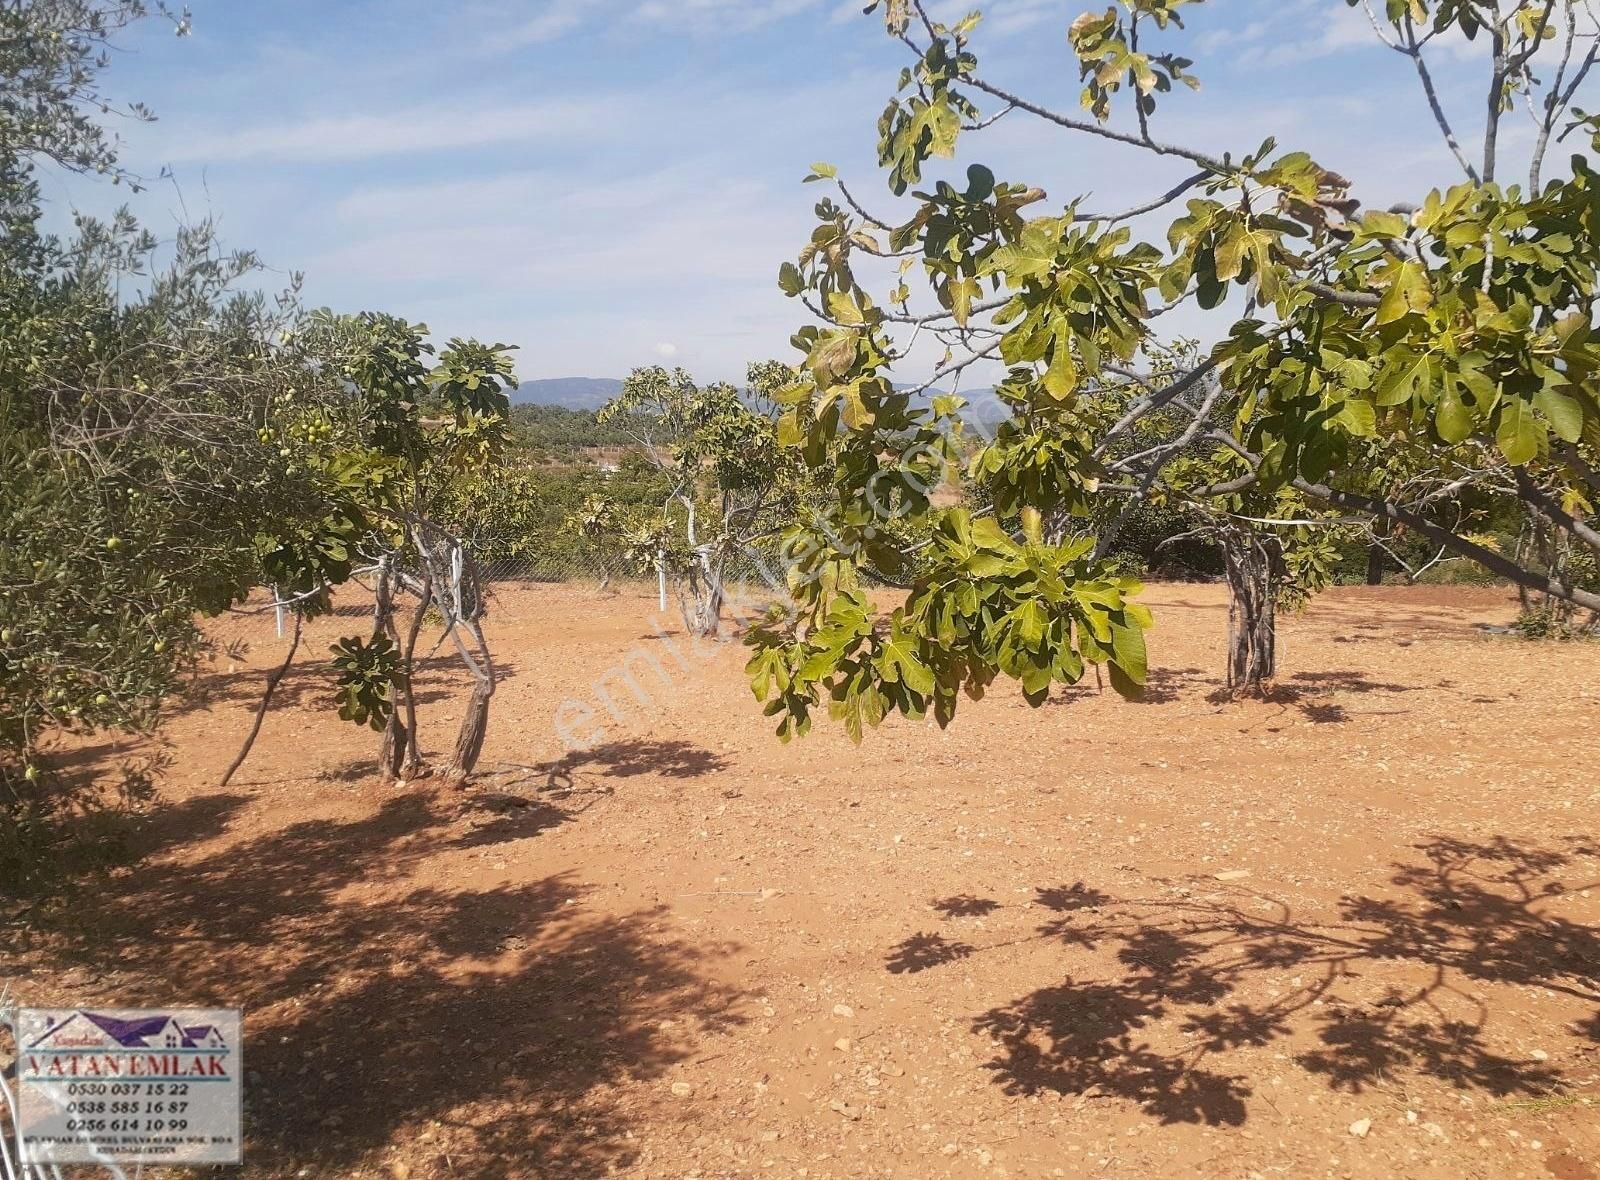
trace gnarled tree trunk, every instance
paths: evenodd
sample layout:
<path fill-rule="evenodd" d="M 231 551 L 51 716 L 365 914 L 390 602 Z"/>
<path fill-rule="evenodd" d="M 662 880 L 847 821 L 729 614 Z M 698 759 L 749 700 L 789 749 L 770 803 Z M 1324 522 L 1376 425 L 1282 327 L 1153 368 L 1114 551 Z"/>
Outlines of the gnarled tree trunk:
<path fill-rule="evenodd" d="M 403 639 L 399 635 L 394 619 L 392 554 L 381 560 L 375 598 L 375 631 L 380 628 L 397 644 L 401 677 L 397 687 L 398 695 L 382 735 L 379 756 L 380 773 L 388 779 L 404 781 L 424 776 L 425 769 L 418 746 L 413 678 L 414 653 L 422 624 L 432 601 L 432 583 L 425 579 L 422 585 L 422 595 Z"/>
<path fill-rule="evenodd" d="M 1276 649 L 1275 622 L 1277 590 L 1283 569 L 1281 546 L 1277 539 L 1244 528 L 1231 527 L 1223 532 L 1222 545 L 1229 591 L 1229 619 L 1227 689 L 1231 696 L 1260 696 L 1266 692 L 1275 673 Z"/>
<path fill-rule="evenodd" d="M 704 553 L 695 553 L 680 591 L 680 607 L 686 628 L 695 638 L 716 638 L 720 631 L 720 620 L 726 596 L 723 580 L 724 564 L 722 557 Z"/>

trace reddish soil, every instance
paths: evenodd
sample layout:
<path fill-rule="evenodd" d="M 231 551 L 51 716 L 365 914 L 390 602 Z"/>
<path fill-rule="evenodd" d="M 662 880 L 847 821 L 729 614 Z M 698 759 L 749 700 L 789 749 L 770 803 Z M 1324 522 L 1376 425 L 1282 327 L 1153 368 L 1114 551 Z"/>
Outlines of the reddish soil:
<path fill-rule="evenodd" d="M 18 928 L 5 969 L 28 1003 L 233 1004 L 247 1008 L 247 1176 L 1036 1177 L 1600 1177 L 1600 777 L 1600 689 L 1594 645 L 1533 644 L 1480 629 L 1514 613 L 1501 592 L 1451 589 L 1339 589 L 1282 624 L 1282 687 L 1270 702 L 1216 701 L 1226 610 L 1217 587 L 1154 587 L 1153 687 L 1141 705 L 1080 688 L 1031 711 L 1013 690 L 964 706 L 953 728 L 891 721 L 856 749 L 832 726 L 782 747 L 750 697 L 734 643 L 703 660 L 652 633 L 650 600 L 553 586 L 502 594 L 488 631 L 506 666 L 478 784 L 463 793 L 433 780 L 387 788 L 368 774 L 376 738 L 331 716 L 322 667 L 292 671 L 255 754 L 228 791 L 214 785 L 241 737 L 274 642 L 218 666 L 168 728 L 175 759 L 140 839 L 140 859 L 78 905 L 74 931 Z M 613 677 L 621 714 L 591 751 L 564 755 L 556 711 L 630 653 L 647 708 Z M 464 682 L 441 656 L 424 684 L 426 745 L 443 755 L 464 701 Z M 360 620 L 319 623 L 308 650 L 319 659 L 331 636 Z M 641 653 L 657 653 L 672 680 L 665 690 Z"/>

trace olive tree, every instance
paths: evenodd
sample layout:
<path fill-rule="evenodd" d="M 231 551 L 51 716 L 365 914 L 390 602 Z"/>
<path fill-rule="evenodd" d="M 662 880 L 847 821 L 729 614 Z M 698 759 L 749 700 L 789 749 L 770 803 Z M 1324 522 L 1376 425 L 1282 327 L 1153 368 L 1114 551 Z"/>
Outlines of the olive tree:
<path fill-rule="evenodd" d="M 6 474 L 0 485 L 0 834 L 0 876 L 31 878 L 49 865 L 28 860 L 63 814 L 99 803 L 95 791 L 74 791 L 50 773 L 49 745 L 61 732 L 145 732 L 204 646 L 195 616 L 224 609 L 248 591 L 257 568 L 256 534 L 264 519 L 291 519 L 307 511 L 316 491 L 291 475 L 253 427 L 287 377 L 269 346 L 285 320 L 282 305 L 232 287 L 253 269 L 253 258 L 220 252 L 207 226 L 183 230 L 164 261 L 155 258 L 155 243 L 128 218 L 80 222 L 74 237 L 62 240 L 41 231 L 38 191 L 24 165 L 0 167 L 0 458 Z"/>
<path fill-rule="evenodd" d="M 1192 62 L 1162 44 L 1199 0 L 1128 0 L 1063 22 L 1082 77 L 1082 112 L 1055 110 L 979 64 L 976 12 L 950 25 L 933 19 L 922 0 L 869 3 L 908 61 L 878 122 L 878 154 L 895 206 L 861 200 L 829 164 L 814 165 L 808 180 L 832 185 L 809 241 L 778 280 L 813 316 L 794 337 L 803 358 L 780 435 L 812 464 L 835 463 L 838 493 L 827 528 L 796 529 L 797 608 L 752 632 L 754 686 L 785 735 L 802 731 L 822 698 L 854 733 L 892 710 L 950 720 L 961 692 L 976 696 L 999 673 L 1019 679 L 1031 704 L 1102 663 L 1119 689 L 1135 695 L 1144 677 L 1146 611 L 1134 602 L 1139 587 L 1108 569 L 1091 535 L 1060 536 L 1046 525 L 1061 515 L 1091 519 L 1107 497 L 1154 495 L 1185 448 L 1123 446 L 1142 421 L 1161 412 L 1185 416 L 1184 436 L 1228 455 L 1238 473 L 1199 494 L 1290 493 L 1329 511 L 1398 525 L 1529 589 L 1595 610 L 1600 592 L 1482 545 L 1448 515 L 1463 490 L 1495 486 L 1577 546 L 1600 548 L 1588 515 L 1600 485 L 1592 303 L 1600 257 L 1591 151 L 1600 150 L 1600 123 L 1572 106 L 1597 56 L 1596 24 L 1584 0 L 1347 0 L 1369 14 L 1376 37 L 1417 73 L 1433 121 L 1462 169 L 1463 182 L 1387 210 L 1363 209 L 1356 181 L 1272 140 L 1219 153 L 1157 137 L 1158 113 L 1179 86 L 1198 86 Z M 1000 119 L 1033 119 L 1066 137 L 1091 137 L 1185 170 L 1175 183 L 1126 210 L 1087 209 L 1077 198 L 1051 207 L 1042 189 L 971 162 L 963 185 L 923 178 L 931 162 L 956 159 Z M 1016 487 L 1017 528 L 930 505 L 928 492 L 957 459 L 960 400 L 948 393 L 970 369 L 1002 363 L 1016 428 L 983 448 L 978 464 Z M 1483 150 L 1469 158 L 1432 83 L 1428 47 L 1448 34 L 1486 45 Z M 1216 321 L 1212 344 L 1138 393 L 1117 417 L 1097 413 L 1098 394 L 1149 362 L 1161 313 L 1187 302 Z M 932 561 L 902 606 L 880 619 L 858 585 L 862 566 L 902 559 L 878 523 L 885 516 L 935 519 Z M 1509 183 L 1501 124 L 1520 104 L 1534 122 L 1525 183 Z M 911 341 L 933 337 L 946 357 L 914 384 L 893 377 L 911 361 Z M 1580 145 L 1559 177 L 1545 175 L 1550 146 L 1572 134 Z M 867 285 L 884 262 L 899 269 L 875 294 Z M 1148 241 L 1133 229 L 1160 222 L 1166 231 Z"/>
<path fill-rule="evenodd" d="M 139 182 L 120 165 L 117 142 L 99 120 L 112 112 L 138 121 L 153 121 L 154 113 L 142 103 L 119 103 L 108 96 L 100 82 L 119 32 L 152 14 L 161 14 L 181 37 L 190 30 L 187 10 L 174 10 L 163 3 L 144 0 L 5 0 L 0 6 L 0 150 L 13 159 L 45 159 L 68 170 L 109 175 L 114 183 L 128 180 L 136 189 Z"/>

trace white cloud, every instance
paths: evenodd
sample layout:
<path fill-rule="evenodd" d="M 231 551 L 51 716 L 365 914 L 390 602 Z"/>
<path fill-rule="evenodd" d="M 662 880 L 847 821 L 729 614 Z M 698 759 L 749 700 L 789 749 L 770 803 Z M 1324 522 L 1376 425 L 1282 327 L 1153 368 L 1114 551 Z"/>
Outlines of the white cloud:
<path fill-rule="evenodd" d="M 588 11 L 593 8 L 593 0 L 548 0 L 547 7 L 532 18 L 495 33 L 490 40 L 490 46 L 495 49 L 508 50 L 555 40 L 579 27 Z"/>
<path fill-rule="evenodd" d="M 1248 45 L 1258 42 L 1270 32 L 1271 22 L 1264 20 L 1257 20 L 1238 27 L 1228 27 L 1212 30 L 1199 38 L 1198 47 L 1202 53 L 1209 54 L 1230 47 Z"/>
<path fill-rule="evenodd" d="M 678 346 L 670 342 L 662 342 L 656 344 L 655 349 L 656 354 L 665 359 L 669 359 L 676 356 L 679 351 Z"/>
<path fill-rule="evenodd" d="M 478 10 L 495 29 L 482 43 L 490 51 L 507 51 L 548 42 L 579 32 L 602 29 L 624 29 L 630 26 L 657 29 L 664 27 L 696 35 L 745 34 L 822 6 L 827 0 L 537 0 L 535 15 L 522 19 L 516 11 L 523 6 L 504 0 L 498 4 L 480 5 Z M 853 0 L 859 15 L 862 0 Z"/>
<path fill-rule="evenodd" d="M 1288 12 L 1282 25 L 1302 27 L 1308 24 L 1317 31 L 1309 36 L 1276 40 L 1265 44 L 1265 35 L 1259 35 L 1239 55 L 1238 61 L 1269 66 L 1286 66 L 1316 60 L 1354 49 L 1383 49 L 1382 43 L 1364 13 L 1358 8 L 1341 7 L 1309 12 L 1302 5 L 1297 12 Z"/>
<path fill-rule="evenodd" d="M 259 125 L 231 130 L 200 130 L 161 143 L 153 153 L 169 162 L 206 162 L 248 160 L 287 162 L 340 161 L 515 142 L 602 137 L 623 118 L 627 105 L 620 99 L 599 97 L 581 100 L 562 99 L 518 104 L 417 107 L 382 113 L 309 118 L 298 122 Z"/>
<path fill-rule="evenodd" d="M 777 22 L 819 6 L 822 0 L 644 0 L 632 10 L 632 19 L 648 23 L 665 25 L 697 31 L 746 32 Z"/>

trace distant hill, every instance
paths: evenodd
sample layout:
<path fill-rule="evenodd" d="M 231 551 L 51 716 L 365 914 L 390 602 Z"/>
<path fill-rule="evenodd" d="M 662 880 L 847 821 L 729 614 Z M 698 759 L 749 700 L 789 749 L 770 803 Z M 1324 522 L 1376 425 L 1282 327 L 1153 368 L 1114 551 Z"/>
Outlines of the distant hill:
<path fill-rule="evenodd" d="M 605 377 L 563 377 L 524 381 L 512 396 L 512 405 L 542 405 L 589 412 L 596 411 L 622 390 L 621 379 Z M 1011 410 L 996 396 L 992 387 L 979 387 L 960 391 L 969 404 L 964 413 L 964 417 L 994 424 L 1010 417 Z M 926 403 L 939 391 L 933 389 L 917 399 Z"/>
<path fill-rule="evenodd" d="M 523 381 L 518 389 L 512 392 L 512 404 L 532 404 L 558 406 L 575 410 L 596 411 L 620 392 L 623 384 L 619 378 L 564 377 Z"/>

